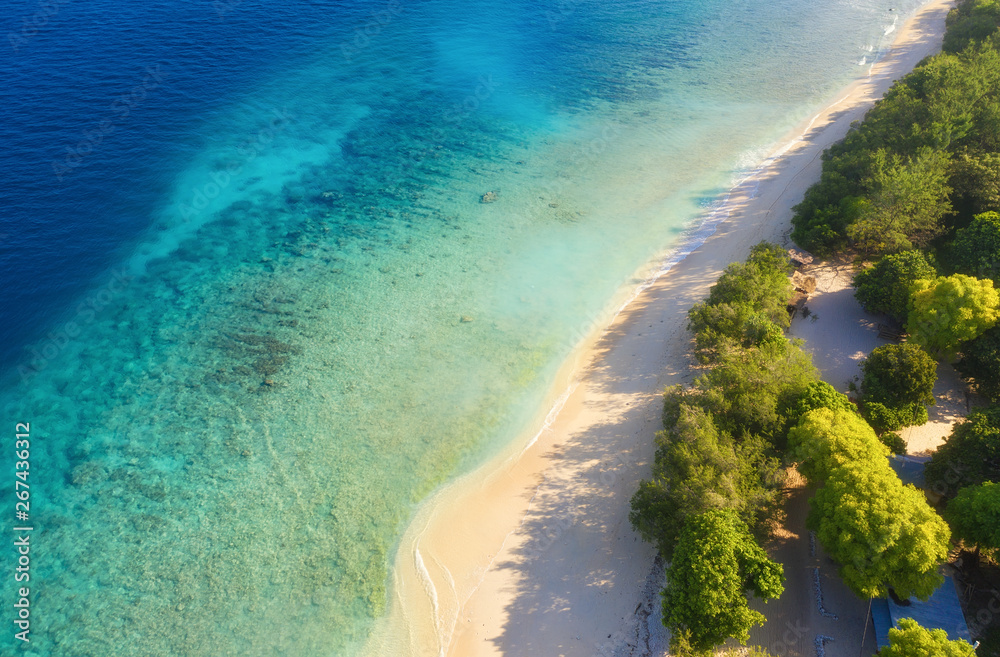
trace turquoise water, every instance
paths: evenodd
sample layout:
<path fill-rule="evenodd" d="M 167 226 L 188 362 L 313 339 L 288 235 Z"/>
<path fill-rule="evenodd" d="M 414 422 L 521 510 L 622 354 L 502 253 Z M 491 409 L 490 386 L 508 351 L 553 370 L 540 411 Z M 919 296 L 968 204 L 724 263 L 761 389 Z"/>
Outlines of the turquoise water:
<path fill-rule="evenodd" d="M 357 651 L 385 606 L 393 549 L 415 507 L 439 484 L 479 464 L 528 427 L 563 360 L 589 331 L 607 321 L 622 290 L 639 283 L 634 274 L 684 237 L 694 221 L 788 131 L 849 80 L 861 75 L 917 0 L 603 2 L 579 0 L 543 7 L 525 2 L 400 2 L 373 4 L 338 23 L 337 7 L 288 53 L 277 53 L 207 111 L 176 117 L 185 147 L 157 160 L 155 193 L 135 236 L 122 243 L 86 293 L 52 313 L 27 358 L 8 370 L 0 400 L 4 420 L 32 422 L 36 629 L 29 650 L 36 655 L 350 655 Z"/>

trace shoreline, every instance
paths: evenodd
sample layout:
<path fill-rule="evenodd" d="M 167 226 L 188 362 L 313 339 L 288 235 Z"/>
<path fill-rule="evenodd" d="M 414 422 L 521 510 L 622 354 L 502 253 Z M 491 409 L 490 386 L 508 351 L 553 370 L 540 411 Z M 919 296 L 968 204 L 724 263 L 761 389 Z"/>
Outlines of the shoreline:
<path fill-rule="evenodd" d="M 725 265 L 744 258 L 753 244 L 765 239 L 787 245 L 792 207 L 819 176 L 822 150 L 840 139 L 893 82 L 939 48 L 951 0 L 931 0 L 897 30 L 893 44 L 874 64 L 867 75 L 837 93 L 829 106 L 799 126 L 690 231 L 689 238 L 664 255 L 652 276 L 629 293 L 607 327 L 596 327 L 560 369 L 535 427 L 488 463 L 444 486 L 423 504 L 400 541 L 394 564 L 392 593 L 386 617 L 380 620 L 364 654 L 457 655 L 464 657 L 505 654 L 586 655 L 651 654 L 646 617 L 655 618 L 656 588 L 649 586 L 655 550 L 636 537 L 628 521 L 628 502 L 652 459 L 663 386 L 691 380 L 687 308 L 703 298 Z"/>

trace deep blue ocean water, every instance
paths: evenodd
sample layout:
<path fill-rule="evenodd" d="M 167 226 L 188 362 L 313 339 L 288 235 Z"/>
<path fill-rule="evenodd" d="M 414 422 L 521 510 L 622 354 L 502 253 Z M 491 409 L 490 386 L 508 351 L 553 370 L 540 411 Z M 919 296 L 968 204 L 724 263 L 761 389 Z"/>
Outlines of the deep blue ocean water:
<path fill-rule="evenodd" d="M 385 606 L 392 552 L 414 508 L 435 486 L 476 465 L 529 427 L 559 366 L 583 336 L 606 320 L 639 271 L 683 238 L 693 222 L 790 129 L 868 66 L 918 0 L 777 0 L 566 0 L 556 3 L 414 0 L 366 2 L 156 1 L 138 4 L 53 0 L 0 6 L 0 93 L 5 111 L 0 147 L 0 413 L 8 447 L 17 421 L 31 423 L 32 643 L 22 647 L 7 630 L 0 637 L 0 655 L 356 655 Z M 4 446 L 0 509 L 12 523 L 14 458 Z M 14 604 L 12 551 L 4 549 L 2 606 Z"/>

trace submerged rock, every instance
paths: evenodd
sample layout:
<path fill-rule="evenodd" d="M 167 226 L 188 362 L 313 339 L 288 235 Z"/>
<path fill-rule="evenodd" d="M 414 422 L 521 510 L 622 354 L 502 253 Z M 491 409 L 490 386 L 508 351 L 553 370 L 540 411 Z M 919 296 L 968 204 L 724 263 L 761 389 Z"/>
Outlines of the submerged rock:
<path fill-rule="evenodd" d="M 498 191 L 489 191 L 481 196 L 480 203 L 492 203 L 498 200 Z"/>

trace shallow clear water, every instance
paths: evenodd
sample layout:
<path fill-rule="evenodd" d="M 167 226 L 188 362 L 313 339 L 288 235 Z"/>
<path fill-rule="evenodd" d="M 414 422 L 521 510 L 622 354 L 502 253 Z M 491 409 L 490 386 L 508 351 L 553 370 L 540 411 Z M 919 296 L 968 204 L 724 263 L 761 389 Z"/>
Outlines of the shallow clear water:
<path fill-rule="evenodd" d="M 586 333 L 609 318 L 614 299 L 644 265 L 682 238 L 692 221 L 786 132 L 850 79 L 862 74 L 918 0 L 734 1 L 568 0 L 559 4 L 434 1 L 350 3 L 161 2 L 135 9 L 67 3 L 0 68 L 11 84 L 11 119 L 4 127 L 3 244 L 4 376 L 0 399 L 4 423 L 32 422 L 32 478 L 34 655 L 349 655 L 356 651 L 384 606 L 393 548 L 415 506 L 442 482 L 474 466 L 512 440 L 537 413 L 557 367 Z M 152 74 L 158 72 L 125 117 L 110 104 Z M 14 31 L 39 8 L 27 3 L 3 10 L 4 24 Z M 114 128 L 98 142 L 92 133 L 106 121 Z M 9 632 L 0 639 L 0 652 L 14 649 Z M 6 451 L 0 472 L 14 472 Z"/>

